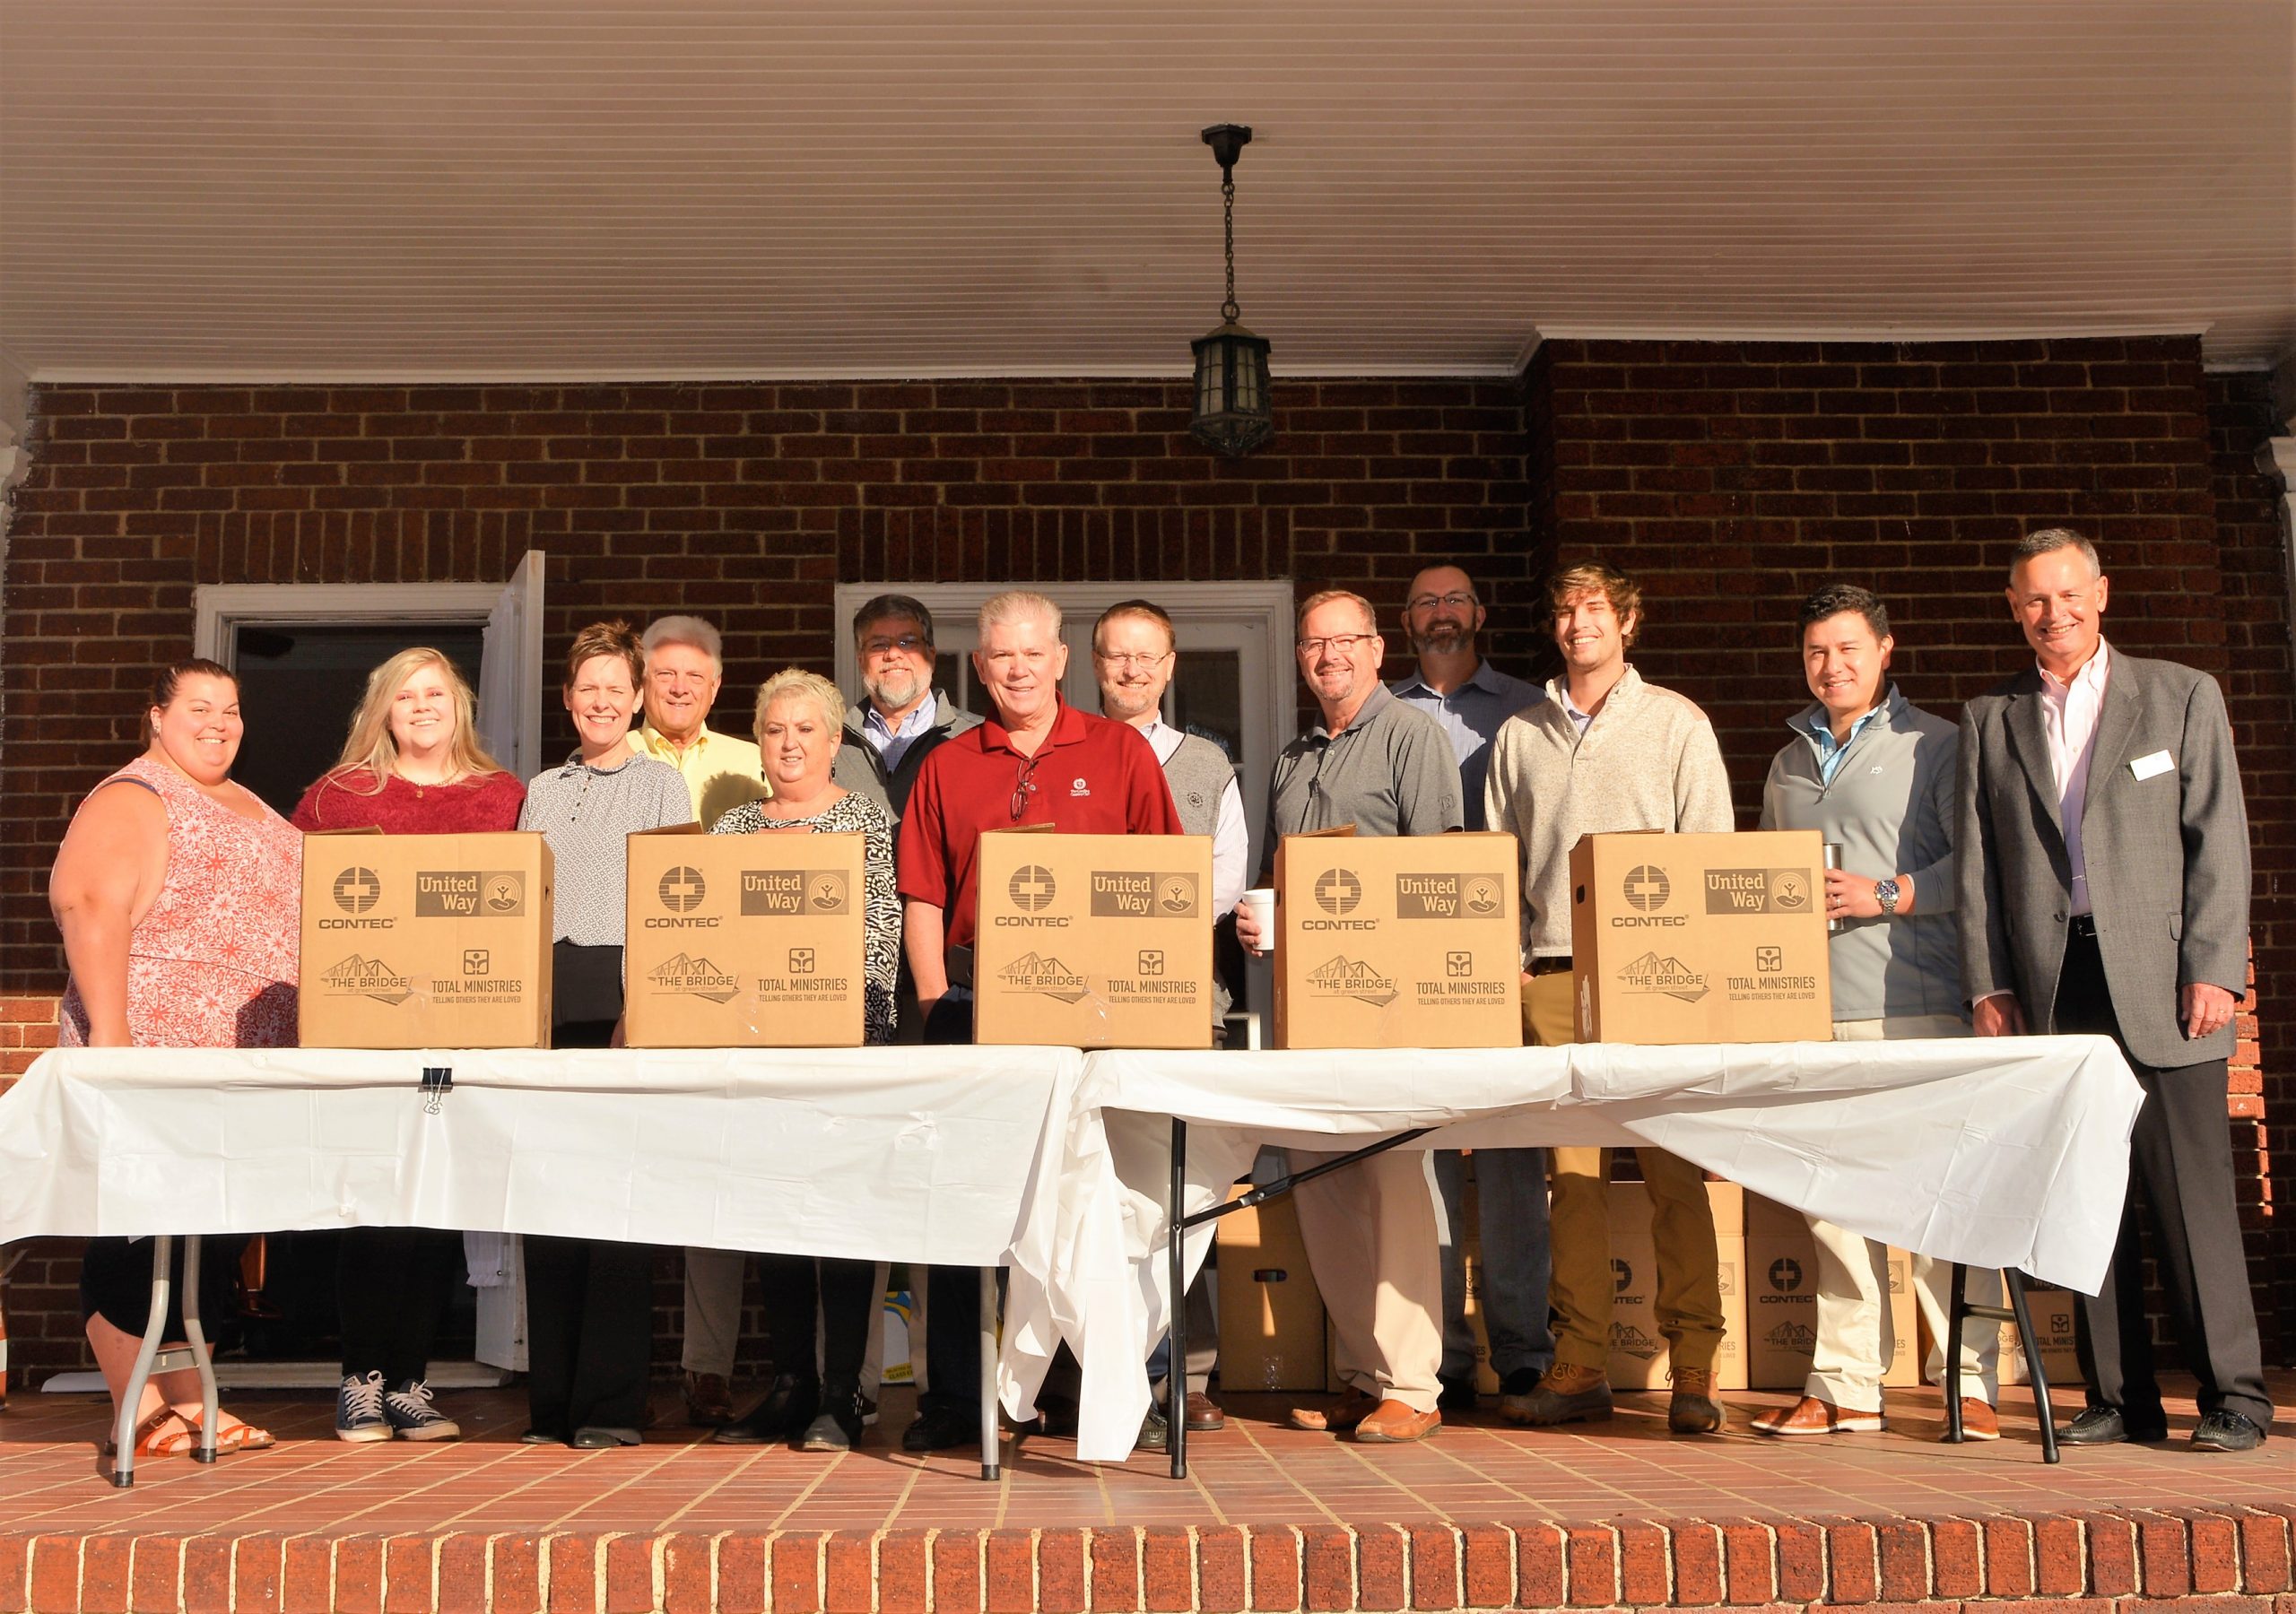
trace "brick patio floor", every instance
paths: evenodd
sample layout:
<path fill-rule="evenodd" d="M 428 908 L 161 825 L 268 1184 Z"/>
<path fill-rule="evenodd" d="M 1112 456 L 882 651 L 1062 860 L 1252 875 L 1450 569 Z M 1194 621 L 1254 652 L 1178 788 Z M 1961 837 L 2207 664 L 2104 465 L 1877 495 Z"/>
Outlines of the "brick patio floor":
<path fill-rule="evenodd" d="M 918 1460 L 898 1451 L 909 1397 L 895 1391 L 863 1448 L 843 1458 L 716 1445 L 666 1422 L 642 1447 L 592 1453 L 517 1445 L 525 1409 L 517 1391 L 445 1397 L 466 1434 L 458 1443 L 352 1446 L 331 1439 L 331 1399 L 241 1398 L 234 1407 L 282 1436 L 282 1448 L 202 1467 L 180 1459 L 148 1461 L 126 1493 L 102 1480 L 100 1399 L 19 1394 L 0 1419 L 0 1614 L 335 1610 L 439 1614 L 463 1608 L 641 1614 L 653 1610 L 963 1608 L 1439 1608 L 1565 1601 L 1586 1606 L 1744 1601 L 2285 1592 L 2296 1497 L 2296 1419 L 2284 1414 L 2259 1453 L 2204 1456 L 2183 1446 L 2190 1400 L 2170 1402 L 2178 1438 L 2160 1446 L 2076 1451 L 2044 1466 L 2026 1393 L 2005 1392 L 2003 1442 L 1944 1447 L 1938 1392 L 1893 1392 L 1889 1434 L 1782 1443 L 1752 1436 L 1745 1420 L 1785 1396 L 1732 1393 L 1723 1436 L 1670 1437 L 1659 1395 L 1626 1395 L 1610 1425 L 1519 1431 L 1487 1414 L 1414 1448 L 1366 1448 L 1281 1427 L 1282 1399 L 1233 1396 L 1228 1430 L 1190 1440 L 1191 1478 L 1172 1482 L 1158 1453 L 1118 1466 L 1078 1463 L 1066 1442 L 1031 1440 L 990 1486 L 967 1452 Z M 2296 1403 L 2296 1375 L 2280 1374 L 2275 1399 Z"/>

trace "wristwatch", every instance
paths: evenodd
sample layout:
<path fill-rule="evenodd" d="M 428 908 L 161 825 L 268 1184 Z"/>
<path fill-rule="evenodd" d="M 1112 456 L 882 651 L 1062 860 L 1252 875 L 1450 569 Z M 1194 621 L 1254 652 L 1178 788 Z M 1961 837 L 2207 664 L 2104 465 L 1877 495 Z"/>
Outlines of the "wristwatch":
<path fill-rule="evenodd" d="M 1893 916 L 1900 894 L 1900 889 L 1895 878 L 1887 878 L 1876 881 L 1874 887 L 1874 896 L 1883 916 Z"/>

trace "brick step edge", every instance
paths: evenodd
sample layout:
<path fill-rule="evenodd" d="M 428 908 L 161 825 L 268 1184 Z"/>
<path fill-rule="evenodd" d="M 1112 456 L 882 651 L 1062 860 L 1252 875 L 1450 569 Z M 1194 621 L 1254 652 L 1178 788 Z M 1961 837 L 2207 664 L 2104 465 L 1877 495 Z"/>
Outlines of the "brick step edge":
<path fill-rule="evenodd" d="M 1952 1517 L 1321 1526 L 1128 1527 L 632 1534 L 505 1532 L 386 1536 L 0 1534 L 0 1614 L 894 1614 L 905 1610 L 1093 1614 L 1100 1610 L 1312 1610 L 1900 1604 L 1953 1605 L 1965 1599 L 2085 1601 L 2090 1609 L 2208 1597 L 2212 1607 L 2295 1614 L 2296 1504 Z"/>

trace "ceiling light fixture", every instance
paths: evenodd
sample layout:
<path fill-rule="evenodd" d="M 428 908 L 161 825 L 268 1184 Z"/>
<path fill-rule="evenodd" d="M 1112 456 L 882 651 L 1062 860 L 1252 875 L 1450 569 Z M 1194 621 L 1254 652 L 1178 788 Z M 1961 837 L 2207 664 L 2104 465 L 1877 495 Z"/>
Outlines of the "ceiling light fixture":
<path fill-rule="evenodd" d="M 1238 324 L 1241 309 L 1236 299 L 1233 236 L 1234 166 L 1243 146 L 1253 137 L 1249 126 L 1222 124 L 1203 129 L 1202 139 L 1211 146 L 1221 169 L 1225 231 L 1226 295 L 1221 309 L 1222 324 L 1194 343 L 1195 385 L 1190 431 L 1198 440 L 1232 458 L 1246 455 L 1265 443 L 1273 435 L 1268 360 L 1271 343 Z"/>

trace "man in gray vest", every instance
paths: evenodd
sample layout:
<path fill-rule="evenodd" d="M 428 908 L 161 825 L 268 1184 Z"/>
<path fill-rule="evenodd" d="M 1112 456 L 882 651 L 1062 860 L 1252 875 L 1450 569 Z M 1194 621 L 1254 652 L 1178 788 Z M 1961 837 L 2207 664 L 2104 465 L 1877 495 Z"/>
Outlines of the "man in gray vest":
<path fill-rule="evenodd" d="M 981 718 L 959 707 L 948 693 L 934 687 L 936 654 L 931 612 L 922 603 L 903 594 L 889 594 L 873 597 L 856 612 L 852 626 L 864 699 L 848 707 L 841 747 L 832 764 L 832 781 L 845 789 L 867 796 L 885 811 L 896 831 L 910 790 L 926 757 L 942 742 L 980 724 Z"/>
<path fill-rule="evenodd" d="M 1135 725 L 1148 740 L 1170 784 L 1186 833 L 1213 837 L 1213 913 L 1224 915 L 1235 909 L 1247 886 L 1249 849 L 1248 829 L 1232 762 L 1217 743 L 1163 722 L 1162 704 L 1176 669 L 1176 637 L 1170 618 L 1161 608 L 1146 600 L 1128 600 L 1109 607 L 1094 623 L 1092 649 L 1102 716 Z M 1224 1427 L 1224 1412 L 1208 1395 L 1209 1376 L 1218 1361 L 1217 1315 L 1205 1273 L 1188 1289 L 1186 1418 L 1191 1432 Z M 1231 999 L 1224 985 L 1217 989 L 1215 1011 L 1223 1016 Z M 1146 1443 L 1153 1445 L 1158 1417 L 1152 1409 Z"/>
<path fill-rule="evenodd" d="M 1462 770 L 1465 829 L 1486 828 L 1484 793 L 1491 739 L 1509 716 L 1544 699 L 1541 688 L 1501 672 L 1479 655 L 1478 635 L 1487 617 L 1471 577 L 1457 566 L 1427 567 L 1411 579 L 1403 623 L 1417 661 L 1415 672 L 1389 686 L 1397 699 L 1429 714 L 1445 731 Z M 1546 1150 L 1480 1149 L 1474 1155 L 1482 1269 L 1479 1300 L 1503 1406 L 1520 1406 L 1552 1363 L 1555 1347 L 1547 1313 L 1551 1265 Z M 1446 1411 L 1473 1411 L 1477 1402 L 1474 1332 L 1465 1315 L 1465 1156 L 1445 1149 L 1432 1155 L 1448 1237 L 1443 1251 L 1443 1356 L 1439 1406 Z"/>
<path fill-rule="evenodd" d="M 1969 1037 L 1961 1009 L 1953 839 L 1959 733 L 1954 725 L 1912 706 L 1889 676 L 1894 642 L 1883 603 L 1865 588 L 1837 583 L 1813 593 L 1800 612 L 1801 648 L 1807 686 L 1815 699 L 1787 724 L 1795 737 L 1774 757 L 1762 794 L 1761 829 L 1816 829 L 1840 855 L 1825 879 L 1835 1041 Z M 1781 1437 L 1877 1432 L 1886 1427 L 1883 1385 L 1893 1355 L 1885 1247 L 1818 1217 L 1809 1218 L 1818 1263 L 1815 1349 L 1800 1401 L 1752 1420 L 1757 1434 Z M 1966 1330 L 1962 1345 L 1963 1402 L 1962 1430 L 1970 1439 L 1996 1439 L 1998 1329 L 1982 1324 Z M 1917 1301 L 1935 1340 L 1944 1340 L 1951 1264 L 1917 1254 L 1912 1263 Z M 1971 1271 L 1970 1298 L 1981 1305 L 1999 1304 L 1998 1274 Z M 1930 1372 L 1942 1372 L 1942 1350 L 1933 1347 Z"/>

